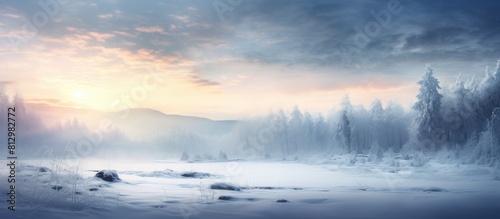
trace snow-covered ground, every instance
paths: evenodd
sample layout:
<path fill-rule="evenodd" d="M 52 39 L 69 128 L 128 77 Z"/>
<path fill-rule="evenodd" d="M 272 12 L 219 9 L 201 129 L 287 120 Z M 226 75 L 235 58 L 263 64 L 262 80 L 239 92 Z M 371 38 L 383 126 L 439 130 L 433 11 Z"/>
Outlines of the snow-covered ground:
<path fill-rule="evenodd" d="M 500 181 L 494 179 L 491 168 L 477 166 L 442 164 L 431 161 L 421 168 L 402 164 L 398 165 L 359 163 L 352 165 L 333 163 L 308 164 L 288 161 L 256 161 L 202 162 L 194 163 L 160 160 L 154 161 L 90 160 L 74 161 L 23 160 L 18 167 L 16 186 L 17 208 L 15 212 L 8 210 L 5 203 L 0 210 L 0 218 L 73 218 L 242 218 L 500 218 Z M 98 170 L 116 170 L 121 180 L 116 182 L 107 182 L 94 176 Z M 7 176 L 7 166 L 2 164 L 0 171 L 2 182 Z M 2 194 L 8 193 L 7 183 L 2 183 L 0 189 Z M 60 167 L 74 167 L 68 171 Z"/>

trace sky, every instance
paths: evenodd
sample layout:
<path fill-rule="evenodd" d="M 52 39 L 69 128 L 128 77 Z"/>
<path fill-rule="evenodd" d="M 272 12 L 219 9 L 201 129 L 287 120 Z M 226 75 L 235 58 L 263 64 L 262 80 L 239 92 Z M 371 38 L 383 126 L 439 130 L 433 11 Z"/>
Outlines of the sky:
<path fill-rule="evenodd" d="M 380 98 L 385 105 L 389 100 L 397 101 L 406 107 L 414 103 L 418 90 L 417 83 L 424 71 L 425 65 L 430 63 L 442 85 L 452 84 L 459 73 L 465 78 L 482 77 L 486 66 L 494 67 L 500 56 L 500 6 L 498 1 L 367 0 L 334 1 L 330 0 L 197 0 L 143 1 L 121 0 L 87 1 L 51 0 L 31 1 L 0 0 L 0 83 L 9 94 L 19 93 L 34 110 L 62 113 L 76 110 L 113 111 L 135 107 L 156 109 L 165 113 L 201 116 L 213 119 L 236 119 L 267 112 L 273 109 L 291 109 L 294 105 L 311 112 L 327 112 L 338 105 L 345 94 L 349 94 L 352 103 L 368 106 L 373 99 Z"/>

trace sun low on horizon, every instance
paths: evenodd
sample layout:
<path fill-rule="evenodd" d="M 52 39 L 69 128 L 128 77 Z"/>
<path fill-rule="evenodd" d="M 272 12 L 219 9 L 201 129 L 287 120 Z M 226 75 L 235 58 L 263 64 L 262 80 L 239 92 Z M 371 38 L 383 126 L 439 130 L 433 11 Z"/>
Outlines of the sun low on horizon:
<path fill-rule="evenodd" d="M 307 111 L 325 113 L 338 106 L 343 96 L 348 95 L 353 103 L 368 107 L 374 99 L 381 99 L 384 104 L 394 100 L 407 108 L 413 103 L 418 90 L 417 82 L 424 71 L 425 64 L 431 63 L 442 84 L 453 83 L 460 71 L 464 77 L 482 76 L 485 66 L 494 64 L 499 54 L 492 54 L 488 48 L 498 44 L 492 37 L 481 43 L 467 35 L 473 24 L 460 24 L 451 17 L 441 17 L 437 12 L 425 11 L 429 17 L 414 23 L 410 18 L 430 6 L 424 1 L 397 1 L 393 4 L 379 3 L 360 5 L 353 2 L 340 2 L 332 4 L 328 1 L 300 2 L 235 1 L 226 5 L 223 11 L 210 1 L 155 1 L 144 4 L 133 1 L 54 1 L 43 2 L 9 1 L 0 5 L 0 40 L 2 44 L 0 51 L 1 84 L 10 94 L 21 93 L 26 102 L 35 111 L 42 108 L 83 109 L 102 111 L 114 111 L 126 108 L 149 108 L 170 114 L 194 115 L 215 119 L 238 119 L 265 113 L 274 109 L 290 109 L 295 105 Z M 313 12 L 320 12 L 320 7 L 330 12 L 318 17 Z M 477 20 L 486 29 L 491 21 Z M 437 16 L 441 19 L 441 23 L 430 25 Z M 341 10 L 353 12 L 339 18 Z M 466 49 L 455 42 L 455 38 L 461 40 Z M 266 13 L 267 9 L 283 13 Z M 439 55 L 451 51 L 449 57 Z M 477 54 L 474 59 L 467 58 L 471 54 Z M 453 30 L 456 35 L 446 35 Z M 473 17 L 474 11 L 466 16 Z M 445 10 L 456 10 L 452 7 Z"/>

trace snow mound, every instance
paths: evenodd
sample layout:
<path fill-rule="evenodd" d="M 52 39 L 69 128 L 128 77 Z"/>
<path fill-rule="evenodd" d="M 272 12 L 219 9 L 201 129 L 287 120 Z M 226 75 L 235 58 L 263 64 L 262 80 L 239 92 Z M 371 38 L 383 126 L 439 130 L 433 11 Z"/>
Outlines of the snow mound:
<path fill-rule="evenodd" d="M 225 190 L 236 191 L 240 191 L 241 189 L 242 188 L 233 184 L 228 183 L 224 183 L 220 182 L 221 183 L 215 183 L 210 186 L 210 189 L 219 190 Z"/>
<path fill-rule="evenodd" d="M 20 165 L 18 168 L 19 171 L 23 171 L 42 172 L 42 173 L 47 172 L 51 172 L 52 170 L 50 168 L 42 166 L 25 165 Z"/>
<path fill-rule="evenodd" d="M 116 171 L 114 170 L 101 170 L 94 176 L 108 182 L 116 182 L 121 180 L 118 175 Z"/>
<path fill-rule="evenodd" d="M 167 170 L 161 171 L 147 171 L 131 172 L 127 172 L 127 174 L 136 175 L 142 177 L 153 177 L 166 178 L 170 178 L 175 177 L 175 175 L 173 171 L 168 169 Z"/>

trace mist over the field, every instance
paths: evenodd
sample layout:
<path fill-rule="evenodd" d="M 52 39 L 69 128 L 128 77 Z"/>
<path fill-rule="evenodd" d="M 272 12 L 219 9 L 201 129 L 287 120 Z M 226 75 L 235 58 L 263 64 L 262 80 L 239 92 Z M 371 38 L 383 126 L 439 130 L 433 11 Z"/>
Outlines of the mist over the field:
<path fill-rule="evenodd" d="M 298 160 L 313 155 L 318 155 L 326 159 L 332 156 L 350 154 L 355 164 L 358 155 L 366 155 L 370 161 L 380 160 L 385 156 L 410 156 L 414 165 L 421 166 L 431 157 L 437 156 L 441 153 L 448 154 L 442 162 L 450 162 L 485 165 L 498 168 L 500 153 L 499 141 L 500 71 L 500 61 L 492 71 L 488 69 L 482 78 L 462 78 L 458 75 L 455 84 L 441 84 L 430 67 L 425 68 L 422 78 L 417 82 L 420 87 L 416 102 L 410 109 L 406 109 L 396 102 L 383 103 L 376 98 L 369 107 L 352 105 L 347 94 L 337 109 L 326 115 L 313 112 L 301 111 L 300 106 L 272 111 L 265 115 L 239 120 L 214 121 L 209 119 L 184 115 L 168 115 L 153 109 L 137 108 L 129 108 L 116 112 L 97 112 L 79 119 L 79 115 L 72 115 L 73 119 L 56 123 L 44 123 L 34 109 L 26 109 L 21 94 L 10 98 L 1 93 L 3 109 L 10 105 L 15 106 L 18 113 L 18 146 L 21 156 L 27 158 L 37 158 L 47 155 L 45 151 L 50 151 L 51 155 L 63 158 L 149 158 L 154 159 L 183 157 L 188 160 L 209 160 L 216 159 L 223 153 L 237 158 L 248 157 L 259 159 L 273 159 Z M 332 102 L 332 108 L 339 104 Z"/>
<path fill-rule="evenodd" d="M 47 124 L 34 109 L 27 108 L 20 94 L 10 98 L 0 88 L 1 109 L 16 108 L 16 166 L 14 170 L 8 165 L 0 170 L 0 176 L 17 177 L 16 188 L 0 189 L 10 197 L 9 210 L 17 209 L 16 216 L 29 218 L 35 211 L 40 218 L 66 217 L 70 215 L 75 218 L 98 217 L 126 218 L 132 215 L 144 215 L 150 218 L 235 218 L 260 218 L 264 215 L 274 218 L 307 218 L 314 212 L 317 218 L 344 217 L 367 218 L 374 212 L 383 217 L 438 218 L 446 217 L 461 218 L 490 218 L 498 213 L 498 182 L 500 175 L 500 60 L 493 71 L 488 70 L 480 80 L 457 77 L 456 84 L 441 85 L 428 65 L 418 83 L 420 87 L 416 103 L 408 110 L 396 102 L 383 103 L 376 98 L 368 108 L 352 104 L 346 94 L 338 109 L 326 115 L 303 111 L 298 107 L 273 111 L 261 116 L 239 120 L 216 121 L 199 117 L 166 114 L 152 109 L 132 108 L 116 112 L 94 112 L 60 123 Z M 237 211 L 227 211 L 237 206 L 245 206 Z M 6 216 L 11 213 L 3 209 L 0 214 Z M 7 120 L 1 119 L 0 125 L 7 125 Z M 393 205 L 399 206 L 396 212 Z"/>

